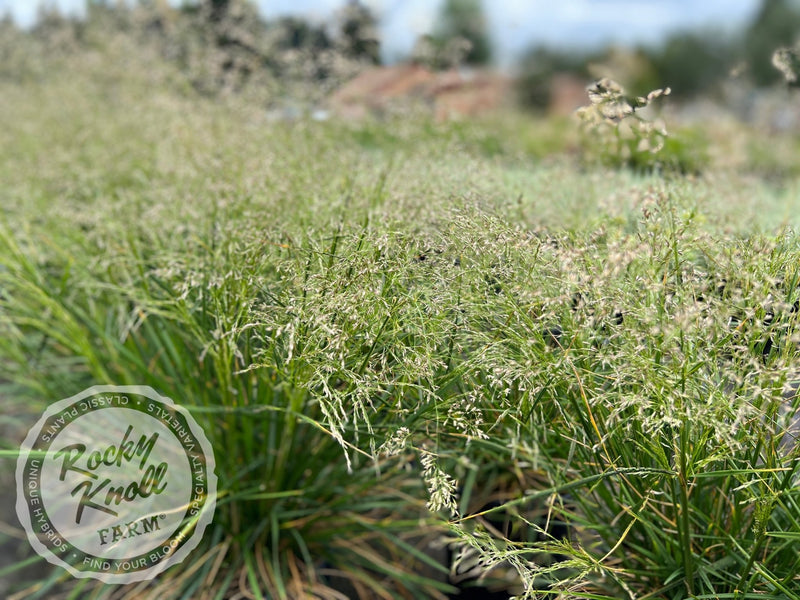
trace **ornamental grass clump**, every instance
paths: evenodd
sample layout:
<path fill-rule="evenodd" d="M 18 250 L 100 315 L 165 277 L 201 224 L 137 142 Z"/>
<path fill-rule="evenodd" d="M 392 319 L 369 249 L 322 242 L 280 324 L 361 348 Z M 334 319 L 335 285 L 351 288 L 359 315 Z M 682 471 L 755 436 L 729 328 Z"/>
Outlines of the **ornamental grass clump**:
<path fill-rule="evenodd" d="M 230 97 L 216 102 L 182 87 L 175 93 L 171 68 L 132 62 L 124 78 L 109 80 L 103 62 L 62 57 L 53 65 L 44 53 L 35 60 L 46 77 L 0 79 L 8 110 L 0 113 L 0 201 L 7 209 L 0 217 L 0 384 L 3 395 L 6 472 L 18 452 L 20 436 L 46 405 L 96 384 L 149 385 L 191 411 L 215 447 L 219 494 L 216 514 L 196 552 L 154 581 L 119 588 L 70 579 L 57 568 L 7 587 L 10 598 L 443 598 L 471 585 L 537 598 L 798 598 L 797 408 L 800 247 L 793 229 L 775 226 L 796 223 L 795 196 L 735 178 L 666 179 L 627 170 L 578 168 L 568 160 L 532 164 L 512 149 L 489 156 L 491 123 L 447 124 L 410 120 L 360 125 L 313 121 L 269 122 L 262 110 Z M 624 123 L 639 116 L 640 103 L 615 93 L 592 109 Z M 8 579 L 35 561 L 26 545 L 16 544 L 20 559 L 0 571 Z"/>
<path fill-rule="evenodd" d="M 529 598 L 560 593 L 574 598 L 797 597 L 798 488 L 797 399 L 788 385 L 798 378 L 797 317 L 800 248 L 794 236 L 741 239 L 712 237 L 697 226 L 697 205 L 676 199 L 664 188 L 642 199 L 640 225 L 630 234 L 602 229 L 588 236 L 564 237 L 555 245 L 518 237 L 511 272 L 525 274 L 524 282 L 504 281 L 504 302 L 494 304 L 492 327 L 481 328 L 482 349 L 471 361 L 471 379 L 481 381 L 497 419 L 490 429 L 491 440 L 505 440 L 505 447 L 485 440 L 472 440 L 473 464 L 508 464 L 521 471 L 540 474 L 514 493 L 506 490 L 506 501 L 464 512 L 454 526 L 463 540 L 485 554 L 487 563 L 516 567 Z M 498 536 L 497 520 L 518 525 Z"/>
<path fill-rule="evenodd" d="M 796 329 L 800 250 L 793 235 L 728 237 L 704 229 L 698 204 L 671 182 L 633 195 L 637 218 L 582 232 L 536 232 L 502 214 L 470 201 L 421 209 L 420 215 L 439 215 L 448 226 L 421 231 L 394 217 L 336 218 L 327 226 L 303 232 L 253 223 L 254 204 L 234 202 L 180 229 L 172 222 L 120 225 L 98 219 L 91 234 L 65 227 L 54 245 L 21 213 L 2 232 L 2 354 L 7 376 L 24 393 L 40 398 L 60 397 L 99 381 L 150 385 L 184 404 L 202 423 L 216 450 L 220 493 L 217 515 L 192 561 L 137 591 L 143 597 L 178 597 L 206 590 L 211 598 L 240 593 L 266 597 L 442 597 L 471 578 L 530 597 L 558 593 L 576 598 L 796 595 L 797 488 L 796 397 L 788 393 L 799 372 Z M 82 582 L 78 589 L 102 595 L 110 590 Z M 46 590 L 60 579 L 57 570 L 46 584 L 28 590 Z"/>
<path fill-rule="evenodd" d="M 164 578 L 139 586 L 141 597 L 223 597 L 236 593 L 273 598 L 389 596 L 441 597 L 454 588 L 447 583 L 447 569 L 422 552 L 437 530 L 437 519 L 426 511 L 425 478 L 408 466 L 410 458 L 403 452 L 386 458 L 373 449 L 387 446 L 398 422 L 389 394 L 381 400 L 374 386 L 361 390 L 350 382 L 369 380 L 367 346 L 383 345 L 395 302 L 355 302 L 332 289 L 345 279 L 349 265 L 337 263 L 336 276 L 324 268 L 334 253 L 265 245 L 260 237 L 249 240 L 246 230 L 221 226 L 188 241 L 177 253 L 169 241 L 152 237 L 146 247 L 123 240 L 108 262 L 86 245 L 86 239 L 65 239 L 47 253 L 46 266 L 29 257 L 39 238 L 2 231 L 2 350 L 8 376 L 39 399 L 66 396 L 95 381 L 152 385 L 189 409 L 204 428 L 214 448 L 220 489 L 214 521 L 190 563 L 169 572 Z M 301 290 L 279 274 L 297 260 L 310 278 Z M 315 312 L 327 294 L 341 308 L 338 314 Z M 44 586 L 34 585 L 26 594 L 49 589 L 61 576 L 57 570 Z M 83 580 L 78 587 L 86 593 L 110 593 Z M 362 318 L 371 320 L 372 329 L 358 331 Z M 106 263 L 98 272 L 91 263 Z M 37 375 L 47 365 L 48 377 Z M 368 336 L 357 344 L 354 335 Z"/>
<path fill-rule="evenodd" d="M 658 153 L 663 149 L 668 135 L 663 122 L 642 116 L 657 99 L 670 94 L 670 88 L 653 90 L 646 97 L 637 97 L 627 96 L 621 85 L 610 79 L 604 77 L 587 88 L 590 104 L 579 109 L 576 113 L 581 122 L 585 135 L 584 145 L 588 156 L 606 165 L 631 167 L 636 170 L 652 170 L 659 165 Z"/>

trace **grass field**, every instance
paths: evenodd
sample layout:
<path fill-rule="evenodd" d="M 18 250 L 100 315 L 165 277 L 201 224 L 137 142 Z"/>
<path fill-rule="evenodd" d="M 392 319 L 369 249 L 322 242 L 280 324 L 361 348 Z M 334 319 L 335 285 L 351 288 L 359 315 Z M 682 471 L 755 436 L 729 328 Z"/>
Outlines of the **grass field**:
<path fill-rule="evenodd" d="M 193 556 L 150 583 L 118 587 L 76 579 L 34 557 L 13 514 L 4 515 L 0 538 L 14 558 L 0 570 L 8 598 L 443 598 L 471 584 L 541 598 L 800 598 L 800 505 L 793 382 L 800 379 L 797 323 L 800 298 L 800 219 L 795 138 L 738 129 L 676 132 L 676 140 L 706 140 L 708 156 L 692 176 L 611 168 L 594 161 L 574 121 L 553 122 L 513 113 L 475 121 L 436 123 L 422 115 L 367 122 L 269 121 L 264 111 L 240 98 L 208 100 L 177 84 L 168 67 L 131 64 L 123 71 L 91 56 L 78 64 L 0 80 L 0 350 L 3 420 L 2 482 L 11 489 L 16 448 L 44 406 L 96 384 L 148 384 L 193 412 L 214 445 L 221 493 L 214 521 Z"/>

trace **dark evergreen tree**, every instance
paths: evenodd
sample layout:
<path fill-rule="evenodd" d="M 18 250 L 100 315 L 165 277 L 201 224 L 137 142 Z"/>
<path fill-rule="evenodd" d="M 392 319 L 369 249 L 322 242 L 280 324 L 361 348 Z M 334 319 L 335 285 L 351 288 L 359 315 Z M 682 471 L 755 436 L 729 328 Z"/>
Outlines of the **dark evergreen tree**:
<path fill-rule="evenodd" d="M 221 21 L 227 14 L 230 4 L 230 0 L 207 0 L 210 10 L 210 17 L 212 21 Z"/>
<path fill-rule="evenodd" d="M 771 58 L 777 47 L 793 45 L 800 32 L 800 8 L 797 3 L 786 0 L 762 0 L 761 6 L 754 20 L 746 32 L 744 43 L 744 57 L 748 64 L 750 73 L 754 83 L 761 86 L 768 85 L 780 80 L 780 73 L 771 65 Z"/>
<path fill-rule="evenodd" d="M 520 102 L 524 107 L 539 110 L 547 108 L 551 100 L 551 85 L 554 75 L 561 73 L 571 73 L 584 77 L 589 77 L 586 70 L 587 56 L 561 51 L 540 46 L 532 49 L 522 58 L 519 64 L 519 75 L 517 81 L 517 88 Z"/>
<path fill-rule="evenodd" d="M 332 44 L 329 36 L 324 27 L 315 25 L 301 18 L 290 16 L 280 18 L 276 25 L 281 33 L 277 45 L 282 50 L 292 49 L 297 50 L 308 50 L 316 53 L 331 48 Z"/>
<path fill-rule="evenodd" d="M 681 97 L 694 96 L 708 91 L 726 77 L 734 64 L 735 52 L 730 43 L 720 34 L 713 32 L 687 32 L 677 32 L 667 39 L 662 47 L 655 51 L 648 52 L 658 80 L 655 85 L 669 86 L 675 95 Z"/>
<path fill-rule="evenodd" d="M 434 36 L 439 46 L 443 48 L 450 41 L 457 38 L 464 38 L 470 45 L 463 60 L 466 64 L 477 65 L 487 64 L 491 61 L 492 53 L 487 23 L 481 0 L 445 0 L 439 19 L 437 30 Z"/>
<path fill-rule="evenodd" d="M 358 0 L 350 0 L 340 14 L 339 23 L 339 39 L 343 53 L 348 57 L 366 61 L 375 64 L 380 63 L 380 46 L 377 28 L 377 20 L 372 11 Z"/>

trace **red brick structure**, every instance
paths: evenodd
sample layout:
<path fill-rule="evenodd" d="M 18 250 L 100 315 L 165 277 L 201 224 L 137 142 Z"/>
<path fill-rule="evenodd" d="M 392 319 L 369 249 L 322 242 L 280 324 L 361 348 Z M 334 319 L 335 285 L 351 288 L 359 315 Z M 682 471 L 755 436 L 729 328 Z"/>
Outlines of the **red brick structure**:
<path fill-rule="evenodd" d="M 435 73 L 419 65 L 403 64 L 394 66 L 373 68 L 365 71 L 344 85 L 331 95 L 328 102 L 330 108 L 334 113 L 347 118 L 361 118 L 369 114 L 380 115 L 398 108 L 422 105 L 429 110 L 439 119 L 477 116 L 501 109 L 510 100 L 512 83 L 510 78 L 487 71 L 451 71 Z"/>

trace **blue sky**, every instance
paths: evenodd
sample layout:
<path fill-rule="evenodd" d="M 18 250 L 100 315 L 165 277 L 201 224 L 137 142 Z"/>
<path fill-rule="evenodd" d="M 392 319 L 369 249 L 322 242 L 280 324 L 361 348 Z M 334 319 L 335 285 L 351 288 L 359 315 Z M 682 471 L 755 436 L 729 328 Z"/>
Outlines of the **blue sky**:
<path fill-rule="evenodd" d="M 586 45 L 591 46 L 612 42 L 624 44 L 657 42 L 668 32 L 687 27 L 706 27 L 714 24 L 727 28 L 734 28 L 748 21 L 759 7 L 759 0 L 484 0 L 495 49 L 502 62 L 508 64 L 514 55 L 536 43 L 556 44 L 562 46 Z M 364 0 L 380 17 L 385 56 L 389 59 L 407 54 L 419 34 L 429 31 L 442 0 Z M 322 22 L 344 4 L 346 0 L 256 0 L 263 14 L 268 17 L 288 14 L 303 15 Z M 79 14 L 85 5 L 85 0 L 0 0 L 0 14 L 10 12 L 19 23 L 24 25 L 32 23 L 40 4 L 56 6 L 68 13 Z"/>

